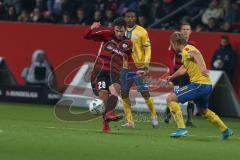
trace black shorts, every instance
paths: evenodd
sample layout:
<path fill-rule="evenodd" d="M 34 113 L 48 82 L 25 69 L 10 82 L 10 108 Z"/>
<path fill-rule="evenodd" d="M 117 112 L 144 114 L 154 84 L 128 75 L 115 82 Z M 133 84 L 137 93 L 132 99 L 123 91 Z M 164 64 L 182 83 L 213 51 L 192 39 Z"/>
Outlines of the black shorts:
<path fill-rule="evenodd" d="M 108 71 L 101 71 L 99 72 L 93 72 L 91 78 L 91 83 L 92 89 L 95 95 L 97 96 L 99 95 L 99 91 L 101 90 L 105 90 L 109 91 L 109 86 L 110 86 L 115 83 L 121 84 L 120 83 L 120 74 L 118 73 L 116 73 Z"/>
<path fill-rule="evenodd" d="M 189 74 L 186 74 L 182 75 L 173 79 L 172 81 L 175 87 L 176 86 L 182 87 L 187 85 L 191 83 L 190 80 L 189 76 L 187 75 Z"/>

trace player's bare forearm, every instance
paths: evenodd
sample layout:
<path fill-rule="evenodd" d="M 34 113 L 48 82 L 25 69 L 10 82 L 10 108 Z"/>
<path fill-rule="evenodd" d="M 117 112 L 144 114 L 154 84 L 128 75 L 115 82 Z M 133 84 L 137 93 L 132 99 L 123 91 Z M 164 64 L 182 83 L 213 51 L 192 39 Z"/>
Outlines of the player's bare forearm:
<path fill-rule="evenodd" d="M 112 31 L 105 29 L 99 29 L 101 25 L 99 22 L 94 22 L 85 32 L 84 38 L 89 40 L 100 41 L 100 42 L 106 40 L 108 36 L 108 35 L 112 33 Z M 95 30 L 98 29 L 97 31 Z"/>
<path fill-rule="evenodd" d="M 182 65 L 177 71 L 167 78 L 168 80 L 169 81 L 170 81 L 175 78 L 179 76 L 183 75 L 187 72 L 184 66 Z"/>
<path fill-rule="evenodd" d="M 87 39 L 91 39 L 95 36 L 96 36 L 94 32 L 93 34 L 93 30 L 99 28 L 101 24 L 99 22 L 95 22 L 89 27 L 91 28 L 88 28 L 85 34 L 84 38 Z"/>

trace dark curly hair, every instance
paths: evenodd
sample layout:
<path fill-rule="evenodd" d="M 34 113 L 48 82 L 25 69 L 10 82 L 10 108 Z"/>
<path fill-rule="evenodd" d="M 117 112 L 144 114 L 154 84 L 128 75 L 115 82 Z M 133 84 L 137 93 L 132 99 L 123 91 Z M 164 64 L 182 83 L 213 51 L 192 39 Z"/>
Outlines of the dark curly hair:
<path fill-rule="evenodd" d="M 127 24 L 124 18 L 120 17 L 119 17 L 115 19 L 112 24 L 113 27 L 117 26 L 121 27 L 125 27 L 126 29 L 127 25 Z"/>

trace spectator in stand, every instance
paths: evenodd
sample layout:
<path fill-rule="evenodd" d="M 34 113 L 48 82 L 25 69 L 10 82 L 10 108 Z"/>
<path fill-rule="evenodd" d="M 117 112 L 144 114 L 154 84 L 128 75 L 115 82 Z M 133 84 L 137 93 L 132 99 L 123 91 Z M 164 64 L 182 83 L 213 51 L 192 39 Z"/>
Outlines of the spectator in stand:
<path fill-rule="evenodd" d="M 70 14 L 68 12 L 64 12 L 62 16 L 62 21 L 61 19 L 60 23 L 65 24 L 73 24 L 73 21 Z"/>
<path fill-rule="evenodd" d="M 106 5 L 106 9 L 112 10 L 114 14 L 116 12 L 119 6 L 119 1 L 117 0 L 108 0 Z"/>
<path fill-rule="evenodd" d="M 128 10 L 132 10 L 136 11 L 138 7 L 138 0 L 124 0 L 126 1 L 121 1 L 121 3 L 120 3 L 117 11 L 117 15 L 122 15 Z"/>
<path fill-rule="evenodd" d="M 99 23 L 104 24 L 102 12 L 99 10 L 98 10 L 94 12 L 94 20 L 93 18 L 92 22 L 101 22 Z"/>
<path fill-rule="evenodd" d="M 0 20 L 6 20 L 7 16 L 6 9 L 3 2 L 1 0 L 0 3 Z"/>
<path fill-rule="evenodd" d="M 139 25 L 143 27 L 143 28 L 147 28 L 148 24 L 145 16 L 143 15 L 139 15 L 138 18 Z"/>
<path fill-rule="evenodd" d="M 211 65 L 213 70 L 220 70 L 225 71 L 225 72 L 229 78 L 232 83 L 233 78 L 234 70 L 236 67 L 236 55 L 230 43 L 228 36 L 224 35 L 221 37 L 220 44 L 220 48 L 217 49 L 214 54 L 212 60 Z"/>
<path fill-rule="evenodd" d="M 10 5 L 8 9 L 8 12 L 6 20 L 9 21 L 17 21 L 17 15 L 16 10 L 14 6 L 15 5 Z"/>
<path fill-rule="evenodd" d="M 45 52 L 42 50 L 36 50 L 33 54 L 32 59 L 32 63 L 30 67 L 28 67 L 24 68 L 21 75 L 24 79 L 26 81 L 26 85 L 31 85 L 46 86 L 53 85 L 55 77 L 53 75 L 49 81 L 49 76 L 52 74 L 53 68 L 49 62 L 48 61 Z"/>
<path fill-rule="evenodd" d="M 166 16 L 166 14 L 163 9 L 160 1 L 158 0 L 153 0 L 153 1 L 150 12 L 151 16 L 150 17 L 150 21 L 153 22 L 158 22 L 160 18 L 162 18 L 165 14 Z"/>
<path fill-rule="evenodd" d="M 149 0 L 139 0 L 138 7 L 138 13 L 143 16 L 146 17 L 147 17 L 151 20 L 148 21 L 152 22 L 153 18 L 154 19 L 151 14 L 151 9 L 153 9 L 152 7 L 150 10 L 150 6 L 151 7 L 149 2 L 147 1 Z"/>
<path fill-rule="evenodd" d="M 223 5 L 223 15 L 224 13 L 223 17 L 224 21 L 229 22 L 231 23 L 236 22 L 237 17 L 237 13 L 235 9 L 234 10 L 232 3 L 231 5 L 231 0 L 224 0 Z"/>
<path fill-rule="evenodd" d="M 42 11 L 45 10 L 47 10 L 47 5 L 46 0 L 34 0 L 36 1 L 35 4 L 35 8 L 37 8 Z"/>
<path fill-rule="evenodd" d="M 19 15 L 22 11 L 22 0 L 4 0 L 4 3 L 9 6 L 12 5 L 13 5 L 16 10 L 16 14 Z"/>
<path fill-rule="evenodd" d="M 21 14 L 18 18 L 18 21 L 21 22 L 31 22 L 31 18 L 30 17 L 29 11 L 25 10 L 23 10 Z"/>
<path fill-rule="evenodd" d="M 105 9 L 105 4 L 104 0 L 95 0 L 94 6 L 95 10 L 98 10 L 103 12 Z"/>
<path fill-rule="evenodd" d="M 56 21 L 56 20 L 54 16 L 51 11 L 45 11 L 43 14 L 43 22 L 48 23 L 55 23 Z"/>
<path fill-rule="evenodd" d="M 72 0 L 62 0 L 62 7 L 61 5 L 62 13 L 61 11 L 62 14 L 67 12 L 71 15 L 69 16 L 73 16 L 75 13 L 77 9 L 77 7 L 76 9 L 77 5 L 76 1 Z"/>
<path fill-rule="evenodd" d="M 112 25 L 112 23 L 115 18 L 115 16 L 112 10 L 108 9 L 105 11 L 105 13 L 104 24 L 102 25 L 109 27 L 113 26 Z"/>
<path fill-rule="evenodd" d="M 195 28 L 195 32 L 203 32 L 205 30 L 204 25 L 200 24 L 198 24 Z"/>
<path fill-rule="evenodd" d="M 39 8 L 35 8 L 31 14 L 31 21 L 34 22 L 44 22 L 44 21 L 42 13 Z"/>
<path fill-rule="evenodd" d="M 84 25 L 89 25 L 90 24 L 88 18 L 85 17 L 85 12 L 83 8 L 80 8 L 78 9 L 76 15 L 77 13 L 77 17 L 75 21 L 75 24 Z"/>
<path fill-rule="evenodd" d="M 212 17 L 213 18 L 209 18 L 207 27 L 206 28 L 204 31 L 211 32 L 219 32 L 218 24 L 217 19 L 216 19 Z"/>
<path fill-rule="evenodd" d="M 205 12 L 203 13 L 202 18 L 202 22 L 203 24 L 207 24 L 209 23 L 209 19 L 212 18 L 214 18 L 218 20 L 219 19 L 223 18 L 223 12 L 222 8 L 219 7 L 219 3 L 218 0 L 212 0 L 209 4 L 209 6 Z"/>
<path fill-rule="evenodd" d="M 53 11 L 55 0 L 47 0 L 46 4 L 47 6 L 47 10 L 53 12 Z"/>
<path fill-rule="evenodd" d="M 175 10 L 173 9 L 177 9 L 176 8 L 175 4 L 178 2 L 175 0 L 176 1 L 172 0 L 162 0 L 163 4 L 162 3 L 163 9 L 167 15 L 168 14 L 170 13 Z"/>
<path fill-rule="evenodd" d="M 221 32 L 232 33 L 236 33 L 239 31 L 233 28 L 231 23 L 227 21 L 225 22 L 224 23 L 222 27 Z"/>
<path fill-rule="evenodd" d="M 139 15 L 138 20 L 141 25 L 146 27 L 150 25 L 154 28 L 169 29 L 177 29 L 177 27 L 182 21 L 190 21 L 195 27 L 197 32 L 198 31 L 217 31 L 224 28 L 223 22 L 230 22 L 235 28 L 239 25 L 234 23 L 240 22 L 240 0 L 211 0 L 210 3 L 207 1 L 199 1 L 181 11 L 180 13 L 173 16 L 169 19 L 159 24 L 160 19 L 175 10 L 180 6 L 186 4 L 189 0 L 182 0 L 180 1 L 174 0 L 102 0 L 0 0 L 0 20 L 7 21 L 15 21 L 28 22 L 32 21 L 35 22 L 56 23 L 63 22 L 64 13 L 69 13 L 72 19 L 70 23 L 66 20 L 64 24 L 73 24 L 87 25 L 96 20 L 100 21 L 103 26 L 111 26 L 112 18 L 113 17 L 119 16 L 127 10 L 135 10 Z M 209 26 L 206 30 L 201 26 L 201 19 L 204 25 L 208 25 L 209 18 L 214 18 L 222 24 L 213 29 Z M 16 15 L 11 12 L 15 12 L 12 6 L 16 9 Z M 28 14 L 25 12 L 31 13 L 30 20 Z M 206 4 L 210 6 L 205 10 Z M 78 11 L 79 7 L 83 10 Z M 231 30 L 227 30 L 227 32 L 231 32 Z"/>
<path fill-rule="evenodd" d="M 236 11 L 237 17 L 236 21 L 239 23 L 240 23 L 240 0 L 237 0 L 236 5 L 235 3 L 234 7 Z"/>

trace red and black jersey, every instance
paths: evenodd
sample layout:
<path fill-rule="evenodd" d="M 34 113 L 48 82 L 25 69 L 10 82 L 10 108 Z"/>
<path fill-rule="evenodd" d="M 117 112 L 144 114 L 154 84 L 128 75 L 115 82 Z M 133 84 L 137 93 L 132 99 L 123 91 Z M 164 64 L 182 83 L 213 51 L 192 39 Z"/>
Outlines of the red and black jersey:
<path fill-rule="evenodd" d="M 182 55 L 180 53 L 176 53 L 172 47 L 171 48 L 171 44 L 168 49 L 168 66 L 170 70 L 170 72 L 171 74 L 178 70 L 182 65 Z M 188 43 L 188 44 L 196 46 L 195 45 L 197 44 L 193 41 L 189 40 Z"/>
<path fill-rule="evenodd" d="M 113 30 L 109 29 L 105 29 L 94 31 L 93 30 L 89 28 L 86 32 L 84 38 L 96 41 L 98 41 L 102 42 L 99 50 L 98 53 L 97 59 L 96 59 L 94 67 L 94 71 L 109 71 L 117 73 L 119 73 L 123 66 L 123 58 L 126 58 L 131 59 L 132 49 L 132 41 L 126 38 L 119 40 L 115 37 Z"/>

